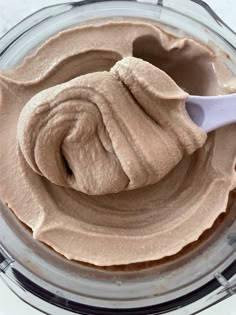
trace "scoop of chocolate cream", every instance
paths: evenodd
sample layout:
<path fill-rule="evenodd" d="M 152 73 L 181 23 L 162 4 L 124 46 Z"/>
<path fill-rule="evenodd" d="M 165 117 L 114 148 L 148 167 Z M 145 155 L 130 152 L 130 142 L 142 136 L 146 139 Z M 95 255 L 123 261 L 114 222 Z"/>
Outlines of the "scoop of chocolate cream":
<path fill-rule="evenodd" d="M 211 227 L 216 219 L 226 208 L 229 191 L 235 187 L 235 166 L 236 147 L 235 143 L 236 129 L 235 125 L 222 128 L 208 136 L 190 121 L 184 107 L 184 102 L 188 94 L 211 95 L 222 94 L 229 90 L 235 92 L 234 78 L 221 59 L 205 46 L 190 38 L 179 38 L 151 24 L 126 21 L 83 27 L 65 31 L 50 39 L 15 69 L 0 72 L 0 197 L 14 212 L 18 218 L 32 229 L 33 236 L 68 258 L 103 266 L 125 264 L 159 259 L 177 253 L 186 245 L 198 239 L 202 232 Z"/>
<path fill-rule="evenodd" d="M 120 61 L 108 72 L 97 72 L 81 76 L 71 81 L 43 91 L 32 98 L 24 107 L 19 118 L 17 136 L 21 151 L 32 169 L 55 184 L 72 188 L 87 194 L 98 195 L 134 189 L 156 183 L 174 168 L 182 158 L 184 154 L 191 154 L 204 144 L 207 135 L 192 123 L 185 110 L 184 102 L 187 96 L 167 74 L 145 61 L 131 57 L 126 57 Z"/>

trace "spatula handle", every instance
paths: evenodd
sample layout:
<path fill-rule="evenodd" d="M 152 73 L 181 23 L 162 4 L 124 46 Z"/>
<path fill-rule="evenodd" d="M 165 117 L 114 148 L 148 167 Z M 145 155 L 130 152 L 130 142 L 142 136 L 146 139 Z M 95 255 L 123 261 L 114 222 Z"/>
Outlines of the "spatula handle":
<path fill-rule="evenodd" d="M 236 94 L 229 94 L 231 95 L 213 96 L 209 96 L 205 97 L 199 96 L 189 96 L 186 102 L 186 109 L 189 115 L 193 121 L 207 133 L 223 126 L 231 124 L 236 122 Z"/>

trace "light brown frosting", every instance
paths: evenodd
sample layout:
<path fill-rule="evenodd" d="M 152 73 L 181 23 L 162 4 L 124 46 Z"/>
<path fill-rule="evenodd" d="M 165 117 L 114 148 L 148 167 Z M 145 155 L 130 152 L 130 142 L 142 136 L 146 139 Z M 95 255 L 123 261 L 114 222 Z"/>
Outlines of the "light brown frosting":
<path fill-rule="evenodd" d="M 221 128 L 207 137 L 205 133 L 192 123 L 186 112 L 184 103 L 188 93 L 204 95 L 225 93 L 228 85 L 233 93 L 233 76 L 212 51 L 191 38 L 178 38 L 150 24 L 129 22 L 115 22 L 96 26 L 89 26 L 66 31 L 49 40 L 32 56 L 27 58 L 17 69 L 0 72 L 0 145 L 2 149 L 0 157 L 0 196 L 16 214 L 18 218 L 32 228 L 34 237 L 50 246 L 68 258 L 103 266 L 125 264 L 158 259 L 177 253 L 186 245 L 198 239 L 205 229 L 210 228 L 221 212 L 225 211 L 229 192 L 235 185 L 235 173 L 234 168 L 236 152 L 235 138 L 236 134 L 236 125 Z"/>

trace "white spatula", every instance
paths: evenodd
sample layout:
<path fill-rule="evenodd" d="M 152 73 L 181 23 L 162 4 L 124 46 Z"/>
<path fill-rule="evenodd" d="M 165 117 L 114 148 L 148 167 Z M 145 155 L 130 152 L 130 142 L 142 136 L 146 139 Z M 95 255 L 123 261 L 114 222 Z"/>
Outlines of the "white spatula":
<path fill-rule="evenodd" d="M 216 129 L 220 127 L 234 123 L 236 123 L 236 94 L 228 94 L 230 95 L 214 96 L 189 96 L 186 102 L 186 109 L 190 117 L 196 125 L 203 129 L 207 133 Z"/>

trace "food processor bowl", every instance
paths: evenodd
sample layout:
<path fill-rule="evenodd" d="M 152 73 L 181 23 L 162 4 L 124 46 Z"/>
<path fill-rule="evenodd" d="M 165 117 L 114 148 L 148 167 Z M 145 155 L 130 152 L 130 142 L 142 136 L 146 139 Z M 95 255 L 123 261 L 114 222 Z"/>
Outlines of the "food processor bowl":
<path fill-rule="evenodd" d="M 212 228 L 204 233 L 197 242 L 189 245 L 178 254 L 160 261 L 109 268 L 101 268 L 78 262 L 67 260 L 42 243 L 33 239 L 31 231 L 19 221 L 3 202 L 0 203 L 0 275 L 4 282 L 24 301 L 47 314 L 56 315 L 74 314 L 91 315 L 121 314 L 150 315 L 167 313 L 172 314 L 194 314 L 236 293 L 236 193 L 231 192 L 227 212 L 219 217 Z M 13 68 L 22 61 L 24 57 L 30 54 L 46 40 L 60 31 L 78 26 L 106 21 L 135 20 L 145 20 L 156 24 L 160 23 L 165 24 L 165 28 L 179 36 L 186 34 L 195 38 L 214 49 L 225 53 L 225 62 L 236 75 L 236 35 L 204 2 L 196 0 L 131 1 L 98 1 L 89 0 L 57 5 L 45 8 L 30 16 L 17 25 L 0 39 L 0 70 Z"/>

